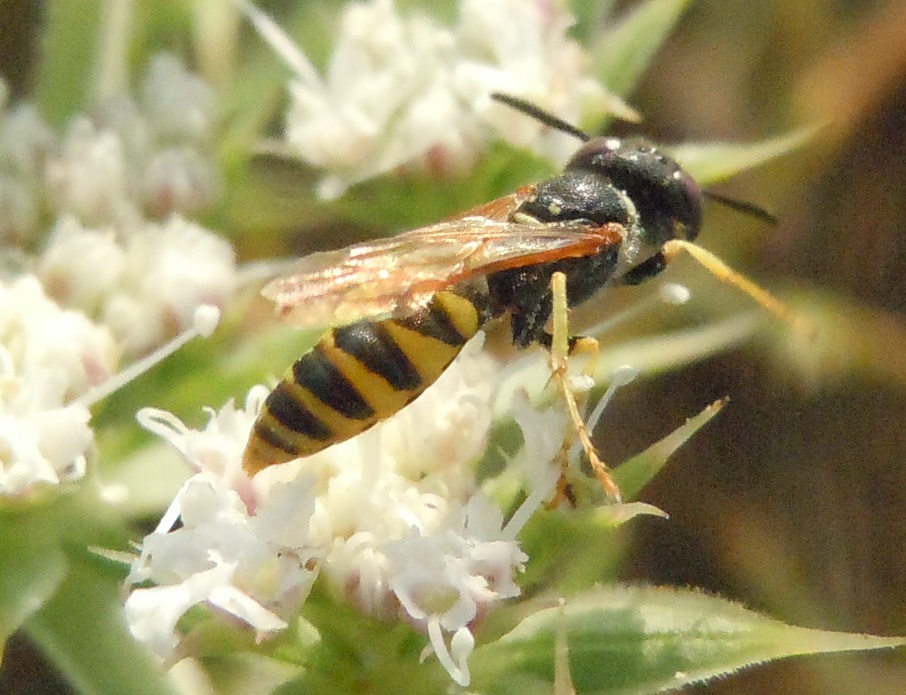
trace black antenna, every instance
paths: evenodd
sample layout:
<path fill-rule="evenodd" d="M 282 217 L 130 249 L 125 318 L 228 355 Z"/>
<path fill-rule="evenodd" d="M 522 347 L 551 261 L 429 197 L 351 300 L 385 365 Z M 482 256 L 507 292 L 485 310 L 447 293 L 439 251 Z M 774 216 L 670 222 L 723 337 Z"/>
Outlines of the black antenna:
<path fill-rule="evenodd" d="M 721 195 L 705 189 L 702 193 L 706 198 L 733 210 L 750 216 L 760 220 L 772 226 L 776 226 L 779 223 L 777 217 L 758 206 L 752 203 Z"/>
<path fill-rule="evenodd" d="M 545 125 L 575 137 L 584 142 L 588 142 L 592 137 L 577 127 L 542 109 L 533 103 L 515 96 L 498 92 L 493 92 L 490 98 L 523 113 Z M 743 214 L 749 215 L 773 226 L 777 225 L 777 218 L 773 215 L 757 205 L 705 190 L 703 194 L 706 198 Z"/>
<path fill-rule="evenodd" d="M 543 124 L 560 131 L 571 135 L 586 143 L 591 139 L 589 135 L 575 126 L 545 111 L 536 105 L 517 97 L 510 95 L 496 92 L 491 94 L 490 98 L 507 105 L 533 118 Z"/>

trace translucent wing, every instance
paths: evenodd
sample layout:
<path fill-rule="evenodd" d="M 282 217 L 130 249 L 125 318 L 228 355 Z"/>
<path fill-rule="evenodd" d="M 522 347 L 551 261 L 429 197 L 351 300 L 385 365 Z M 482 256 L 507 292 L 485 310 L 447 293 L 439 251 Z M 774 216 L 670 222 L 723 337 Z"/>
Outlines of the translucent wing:
<path fill-rule="evenodd" d="M 311 254 L 301 259 L 290 272 L 270 282 L 261 293 L 274 301 L 278 315 L 292 324 L 305 327 L 345 324 L 360 318 L 382 316 L 405 312 L 425 302 L 439 289 L 481 274 L 563 258 L 590 255 L 623 239 L 620 225 L 596 226 L 580 222 L 538 224 L 495 220 L 481 215 L 467 215 L 392 237 L 356 245 L 341 250 Z"/>

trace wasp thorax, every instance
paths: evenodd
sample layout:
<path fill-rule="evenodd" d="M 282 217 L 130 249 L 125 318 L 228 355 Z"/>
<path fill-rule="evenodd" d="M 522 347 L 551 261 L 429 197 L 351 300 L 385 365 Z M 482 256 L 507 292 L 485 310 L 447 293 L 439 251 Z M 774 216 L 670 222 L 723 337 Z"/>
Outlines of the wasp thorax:
<path fill-rule="evenodd" d="M 617 223 L 626 226 L 631 225 L 633 212 L 631 204 L 627 204 L 626 195 L 600 176 L 586 170 L 567 170 L 563 174 L 537 185 L 534 195 L 520 206 L 516 213 L 527 215 L 541 222 L 559 222 L 582 220 L 597 224 Z"/>
<path fill-rule="evenodd" d="M 588 141 L 572 158 L 567 165 L 566 172 L 592 172 L 605 178 L 610 184 L 624 192 L 634 202 L 646 242 L 657 246 L 675 238 L 694 240 L 701 226 L 703 197 L 701 189 L 692 177 L 674 160 L 644 140 L 636 139 L 623 140 L 612 137 L 600 137 Z"/>

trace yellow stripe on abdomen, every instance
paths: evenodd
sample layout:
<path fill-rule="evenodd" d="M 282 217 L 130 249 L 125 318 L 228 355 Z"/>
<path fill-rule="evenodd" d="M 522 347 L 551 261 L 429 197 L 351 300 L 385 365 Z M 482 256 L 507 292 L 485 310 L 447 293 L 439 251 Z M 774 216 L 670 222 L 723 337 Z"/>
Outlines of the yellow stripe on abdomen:
<path fill-rule="evenodd" d="M 255 423 L 244 454 L 243 467 L 251 475 L 268 466 L 311 454 L 356 435 L 396 413 L 431 385 L 488 319 L 486 293 L 464 286 L 438 292 L 427 305 L 404 318 L 378 321 L 361 320 L 329 331 L 313 349 L 299 358 L 267 398 Z"/>

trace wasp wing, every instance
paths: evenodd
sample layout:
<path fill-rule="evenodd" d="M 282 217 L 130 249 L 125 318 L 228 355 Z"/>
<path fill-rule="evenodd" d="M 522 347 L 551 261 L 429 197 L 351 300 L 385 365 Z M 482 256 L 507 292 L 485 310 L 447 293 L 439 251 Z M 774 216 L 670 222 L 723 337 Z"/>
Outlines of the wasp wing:
<path fill-rule="evenodd" d="M 303 258 L 286 274 L 270 282 L 261 293 L 274 301 L 278 315 L 288 322 L 301 327 L 310 327 L 345 324 L 360 318 L 386 316 L 405 312 L 425 303 L 439 289 L 482 274 L 563 258 L 588 255 L 620 241 L 622 234 L 620 225 L 595 226 L 586 222 L 528 223 L 497 220 L 482 216 L 466 216 L 438 223 L 393 237 L 355 245 L 340 250 L 312 254 Z"/>

